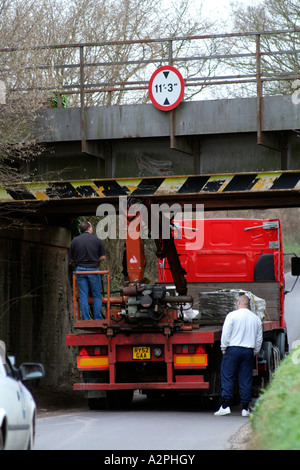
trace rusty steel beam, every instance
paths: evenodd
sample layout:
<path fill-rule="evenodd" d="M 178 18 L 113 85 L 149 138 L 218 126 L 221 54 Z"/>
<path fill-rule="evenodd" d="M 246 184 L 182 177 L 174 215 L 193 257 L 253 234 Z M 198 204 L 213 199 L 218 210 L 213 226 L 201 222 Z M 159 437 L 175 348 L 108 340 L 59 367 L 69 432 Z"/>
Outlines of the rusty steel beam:
<path fill-rule="evenodd" d="M 300 171 L 280 171 L 276 172 L 211 175 L 181 176 L 164 177 L 104 179 L 100 180 L 36 183 L 28 183 L 18 184 L 14 186 L 0 187 L 0 207 L 19 208 L 25 208 L 29 203 L 32 210 L 38 213 L 46 213 L 95 214 L 98 206 L 103 203 L 118 205 L 120 197 L 124 197 L 141 199 L 146 198 L 160 204 L 164 202 L 182 204 L 204 204 L 205 210 L 284 207 L 300 207 Z"/>
<path fill-rule="evenodd" d="M 80 46 L 89 47 L 113 45 L 143 44 L 148 43 L 170 41 L 168 40 L 177 41 L 187 40 L 204 39 L 214 39 L 230 37 L 241 37 L 252 36 L 258 34 L 262 34 L 266 36 L 277 34 L 288 34 L 298 32 L 300 32 L 300 28 L 296 27 L 295 28 L 286 30 L 285 29 L 279 30 L 269 30 L 261 32 L 257 31 L 245 32 L 225 33 L 211 34 L 187 36 L 176 36 L 164 38 L 155 38 L 128 40 L 94 42 L 80 43 L 62 44 L 38 46 L 23 48 L 25 47 L 16 47 L 0 48 L 0 52 L 9 52 L 21 50 L 43 50 L 61 48 L 70 48 L 68 47 L 76 48 Z"/>

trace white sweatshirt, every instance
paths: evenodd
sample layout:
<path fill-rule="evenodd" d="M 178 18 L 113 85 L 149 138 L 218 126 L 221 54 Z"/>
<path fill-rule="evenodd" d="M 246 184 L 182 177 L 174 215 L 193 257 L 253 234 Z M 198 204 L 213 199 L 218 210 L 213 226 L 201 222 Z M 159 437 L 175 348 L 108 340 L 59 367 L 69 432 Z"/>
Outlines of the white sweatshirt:
<path fill-rule="evenodd" d="M 253 348 L 255 354 L 259 353 L 262 343 L 262 323 L 258 316 L 246 308 L 241 308 L 227 314 L 223 326 L 221 340 L 221 349 L 224 350 L 230 346 L 238 346 L 248 348 Z"/>

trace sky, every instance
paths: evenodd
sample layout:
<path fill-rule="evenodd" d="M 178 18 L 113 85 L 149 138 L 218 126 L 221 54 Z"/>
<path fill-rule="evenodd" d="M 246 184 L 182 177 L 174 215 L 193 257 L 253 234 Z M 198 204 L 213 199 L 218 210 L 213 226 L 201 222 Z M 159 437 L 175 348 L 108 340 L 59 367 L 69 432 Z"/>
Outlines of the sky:
<path fill-rule="evenodd" d="M 189 0 L 189 5 L 192 12 L 193 10 L 193 6 L 199 6 L 200 3 L 202 3 L 202 12 L 204 16 L 221 24 L 221 31 L 217 31 L 224 33 L 229 33 L 233 32 L 233 26 L 230 20 L 231 4 L 234 3 L 240 5 L 254 6 L 262 2 L 264 0 Z M 161 0 L 162 4 L 167 7 L 172 8 L 172 4 L 173 0 Z M 222 29 L 222 23 L 224 20 L 224 29 Z"/>
<path fill-rule="evenodd" d="M 227 16 L 227 12 L 230 8 L 230 4 L 232 3 L 232 0 L 203 0 L 203 7 L 206 12 L 212 15 L 218 15 L 221 19 L 224 15 Z M 234 0 L 236 3 L 241 4 L 245 4 L 251 6 L 260 3 L 256 0 Z"/>
<path fill-rule="evenodd" d="M 228 21 L 229 17 L 229 13 L 231 10 L 231 3 L 241 4 L 249 6 L 254 6 L 261 2 L 261 0 L 202 0 L 203 9 L 203 13 L 212 19 L 216 19 L 220 20 L 224 19 L 224 21 Z M 232 32 L 230 26 L 226 25 L 226 30 L 222 31 L 223 32 L 228 33 Z M 197 0 L 191 0 L 191 4 L 194 1 L 195 4 L 197 4 Z"/>

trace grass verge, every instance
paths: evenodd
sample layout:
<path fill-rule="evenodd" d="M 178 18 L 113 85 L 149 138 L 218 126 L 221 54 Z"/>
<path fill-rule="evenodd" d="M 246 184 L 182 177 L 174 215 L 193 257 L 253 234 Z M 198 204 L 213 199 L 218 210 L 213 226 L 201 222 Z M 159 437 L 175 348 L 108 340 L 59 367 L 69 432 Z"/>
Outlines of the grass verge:
<path fill-rule="evenodd" d="M 300 450 L 300 345 L 292 350 L 286 358 L 281 363 L 268 386 L 257 401 L 251 418 L 252 432 L 252 436 L 248 448 L 251 450 Z"/>

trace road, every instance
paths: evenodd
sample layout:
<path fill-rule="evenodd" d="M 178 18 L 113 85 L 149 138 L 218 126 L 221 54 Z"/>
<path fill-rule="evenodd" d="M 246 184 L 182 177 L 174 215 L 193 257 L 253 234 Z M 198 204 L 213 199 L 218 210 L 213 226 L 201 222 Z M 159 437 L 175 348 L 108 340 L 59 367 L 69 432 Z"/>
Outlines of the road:
<path fill-rule="evenodd" d="M 231 415 L 224 417 L 215 417 L 213 413 L 214 409 L 201 408 L 199 402 L 194 398 L 182 397 L 181 403 L 164 400 L 151 401 L 146 399 L 143 395 L 136 395 L 131 409 L 127 411 L 91 411 L 85 408 L 81 411 L 63 415 L 41 418 L 37 420 L 36 442 L 35 449 L 40 450 L 104 450 L 109 459 L 112 454 L 105 451 L 155 450 L 175 451 L 179 450 L 189 452 L 191 456 L 193 450 L 225 450 L 231 448 L 231 441 L 234 436 L 249 419 L 240 417 L 240 407 L 233 407 Z M 300 338 L 300 279 L 292 292 L 286 296 L 286 318 L 288 333 L 289 345 Z M 286 289 L 290 290 L 295 279 L 287 274 L 286 279 Z"/>
<path fill-rule="evenodd" d="M 131 409 L 127 411 L 87 411 L 37 419 L 37 426 L 35 450 L 109 450 L 113 451 L 130 450 L 181 450 L 185 451 L 196 450 L 220 450 L 231 449 L 230 440 L 244 424 L 248 422 L 248 418 L 241 417 L 240 407 L 233 407 L 231 415 L 224 417 L 215 417 L 213 413 L 214 409 L 201 408 L 196 398 L 182 397 L 182 403 L 159 400 L 148 400 L 142 395 L 136 395 Z"/>

